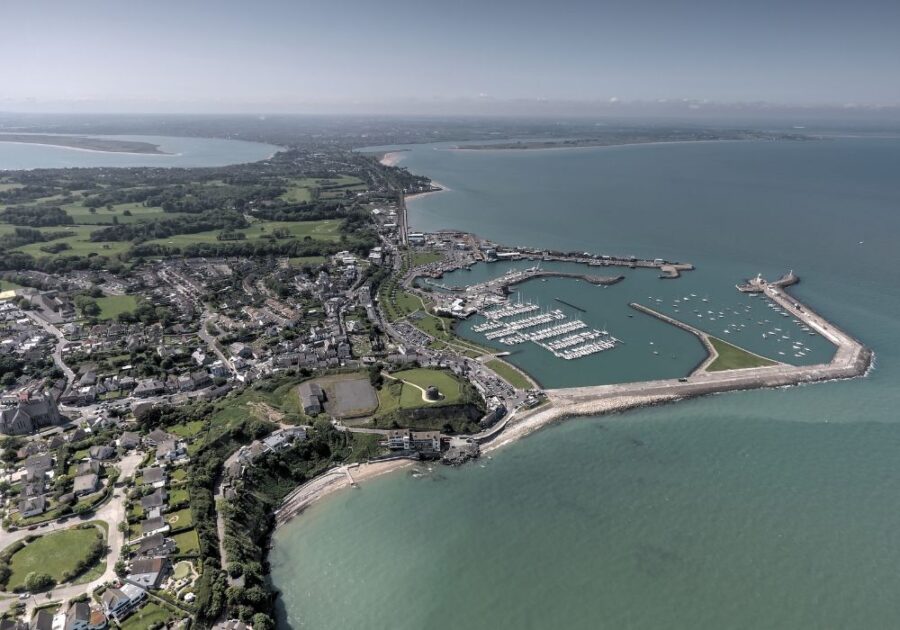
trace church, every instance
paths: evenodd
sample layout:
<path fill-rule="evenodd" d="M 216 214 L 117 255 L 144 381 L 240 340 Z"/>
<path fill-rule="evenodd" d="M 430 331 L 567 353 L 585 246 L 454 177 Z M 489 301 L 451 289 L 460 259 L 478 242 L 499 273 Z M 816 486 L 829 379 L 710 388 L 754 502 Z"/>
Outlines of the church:
<path fill-rule="evenodd" d="M 9 435 L 20 435 L 29 434 L 46 427 L 60 424 L 62 420 L 55 400 L 52 395 L 22 393 L 15 405 L 8 406 L 0 410 L 0 434 Z"/>

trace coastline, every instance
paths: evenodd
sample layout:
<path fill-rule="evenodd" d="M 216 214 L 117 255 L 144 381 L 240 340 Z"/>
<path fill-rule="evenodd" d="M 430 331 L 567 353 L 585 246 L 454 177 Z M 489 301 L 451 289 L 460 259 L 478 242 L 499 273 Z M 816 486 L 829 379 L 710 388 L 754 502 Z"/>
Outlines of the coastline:
<path fill-rule="evenodd" d="M 669 145 L 698 144 L 763 141 L 751 139 L 711 139 L 709 140 L 681 140 L 613 143 L 607 144 L 588 144 L 573 146 L 523 146 L 519 147 L 511 146 L 499 146 L 495 149 L 489 145 L 481 145 L 472 147 L 460 146 L 451 147 L 443 150 L 455 152 L 517 152 L 522 153 L 535 151 L 563 151 L 608 148 Z"/>
<path fill-rule="evenodd" d="M 354 465 L 337 466 L 299 486 L 286 496 L 281 505 L 275 513 L 276 521 L 275 530 L 290 522 L 314 504 L 327 497 L 345 488 L 358 487 L 360 483 L 411 466 L 418 462 L 408 459 L 391 459 L 393 460 L 370 462 Z"/>
<path fill-rule="evenodd" d="M 39 146 L 63 149 L 85 152 L 106 154 L 140 156 L 167 157 L 179 156 L 181 153 L 171 153 L 159 151 L 153 153 L 147 152 L 113 151 L 94 149 L 64 145 L 44 143 L 15 141 L 16 140 L 4 140 L 0 134 L 0 143 L 25 145 L 32 146 Z"/>
<path fill-rule="evenodd" d="M 407 152 L 405 149 L 401 151 L 391 151 L 384 154 L 379 158 L 379 163 L 385 166 L 397 166 L 402 160 L 404 156 L 403 154 Z"/>

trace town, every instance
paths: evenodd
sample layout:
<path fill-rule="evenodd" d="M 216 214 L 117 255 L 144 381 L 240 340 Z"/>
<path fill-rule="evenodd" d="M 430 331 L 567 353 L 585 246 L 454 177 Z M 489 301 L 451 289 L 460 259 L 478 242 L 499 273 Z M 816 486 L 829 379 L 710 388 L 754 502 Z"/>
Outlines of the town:
<path fill-rule="evenodd" d="M 769 284 L 759 276 L 740 290 L 762 293 L 840 348 L 832 364 L 800 368 L 766 362 L 732 347 L 748 369 L 736 373 L 707 371 L 717 352 L 708 335 L 637 304 L 632 307 L 697 335 L 711 356 L 691 375 L 675 380 L 547 391 L 507 358 L 518 344 L 534 344 L 555 360 L 576 361 L 618 347 L 614 331 L 596 329 L 560 310 L 540 307 L 513 295 L 517 284 L 550 277 L 573 278 L 603 288 L 624 280 L 621 270 L 641 269 L 669 282 L 694 269 L 690 263 L 609 253 L 567 252 L 498 243 L 462 231 L 420 232 L 408 228 L 406 198 L 439 189 L 427 179 L 379 161 L 379 157 L 327 146 L 312 150 L 289 148 L 260 163 L 203 169 L 95 169 L 16 171 L 0 175 L 0 310 L 0 402 L 2 529 L 0 533 L 0 629 L 57 630 L 181 627 L 270 630 L 275 626 L 266 557 L 273 529 L 306 509 L 327 487 L 354 486 L 361 467 L 439 461 L 453 465 L 479 457 L 483 446 L 514 438 L 567 415 L 601 413 L 714 392 L 858 376 L 872 364 L 869 350 L 780 292 L 797 277 Z M 482 263 L 501 271 L 485 282 L 454 286 L 447 276 Z M 477 314 L 479 341 L 456 334 L 457 323 Z M 556 263 L 576 264 L 579 271 L 560 271 Z"/>

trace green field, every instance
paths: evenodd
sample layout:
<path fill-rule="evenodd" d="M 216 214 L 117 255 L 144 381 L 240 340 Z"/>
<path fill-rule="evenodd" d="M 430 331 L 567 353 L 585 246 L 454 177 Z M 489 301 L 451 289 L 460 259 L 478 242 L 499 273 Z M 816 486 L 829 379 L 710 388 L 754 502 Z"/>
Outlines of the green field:
<path fill-rule="evenodd" d="M 114 241 L 102 242 L 90 242 L 90 233 L 99 228 L 95 226 L 79 226 L 59 226 L 39 228 L 43 232 L 58 232 L 62 231 L 73 232 L 71 236 L 43 243 L 31 243 L 12 250 L 27 253 L 37 258 L 45 257 L 76 256 L 87 256 L 91 254 L 98 255 L 110 256 L 125 252 L 130 247 L 130 243 Z M 58 243 L 65 243 L 69 245 L 70 249 L 53 254 L 42 251 L 40 247 Z M 0 235 L 14 232 L 15 227 L 7 224 L 0 224 Z"/>
<path fill-rule="evenodd" d="M 440 370 L 420 368 L 397 372 L 392 375 L 396 378 L 419 386 L 424 389 L 432 385 L 437 386 L 443 396 L 443 401 L 449 403 L 460 402 L 462 393 L 459 381 L 450 373 Z M 418 397 L 418 404 L 422 403 L 420 392 L 414 388 L 403 388 L 413 390 Z"/>
<path fill-rule="evenodd" d="M 131 615 L 124 621 L 119 624 L 120 630 L 145 630 L 153 625 L 168 622 L 169 619 L 173 617 L 172 613 L 161 605 L 154 602 L 148 602 L 136 612 Z"/>
<path fill-rule="evenodd" d="M 340 220 L 330 219 L 318 221 L 286 222 L 268 221 L 260 221 L 255 223 L 249 228 L 236 231 L 245 234 L 247 242 L 259 240 L 272 234 L 274 230 L 281 228 L 286 230 L 296 239 L 301 240 L 307 236 L 314 240 L 320 241 L 333 242 L 340 240 Z M 222 230 L 212 230 L 191 234 L 184 234 L 176 235 L 166 238 L 146 241 L 151 244 L 171 245 L 181 247 L 197 243 L 219 243 L 218 236 Z"/>
<path fill-rule="evenodd" d="M 73 218 L 75 224 L 84 225 L 111 225 L 115 216 L 115 221 L 122 224 L 135 223 L 156 218 L 172 218 L 185 215 L 181 213 L 165 213 L 161 207 L 148 207 L 138 203 L 130 203 L 114 204 L 111 211 L 105 207 L 96 208 L 92 213 L 90 208 L 83 206 L 79 201 L 61 206 L 66 213 Z M 128 211 L 128 216 L 124 213 Z"/>
<path fill-rule="evenodd" d="M 15 290 L 22 288 L 24 288 L 15 283 L 6 280 L 0 279 L 0 292 Z"/>
<path fill-rule="evenodd" d="M 410 256 L 411 267 L 416 267 L 426 265 L 440 260 L 444 257 L 440 252 L 421 251 L 419 252 L 413 252 Z"/>
<path fill-rule="evenodd" d="M 715 337 L 710 336 L 709 339 L 719 356 L 707 367 L 707 371 L 719 371 L 776 365 L 776 362 L 761 356 L 753 354 L 749 352 Z"/>
<path fill-rule="evenodd" d="M 486 362 L 485 365 L 494 371 L 511 385 L 518 389 L 529 389 L 533 386 L 528 379 L 517 369 L 502 360 L 497 359 L 493 359 Z"/>
<path fill-rule="evenodd" d="M 179 555 L 187 555 L 199 553 L 199 538 L 195 529 L 191 529 L 171 536 L 176 543 Z"/>
<path fill-rule="evenodd" d="M 92 527 L 84 529 L 69 529 L 43 535 L 14 554 L 10 561 L 11 574 L 7 589 L 11 590 L 23 584 L 28 574 L 32 572 L 48 574 L 60 583 L 63 575 L 74 570 L 79 561 L 85 558 L 91 544 L 96 538 L 99 529 Z"/>
<path fill-rule="evenodd" d="M 308 256 L 304 257 L 295 257 L 289 258 L 289 263 L 294 266 L 310 265 L 314 265 L 324 263 L 327 259 L 323 256 Z"/>
<path fill-rule="evenodd" d="M 193 437 L 202 431 L 205 426 L 205 422 L 202 420 L 195 420 L 189 422 L 170 426 L 167 430 L 171 433 L 179 437 L 187 439 Z"/>
<path fill-rule="evenodd" d="M 107 296 L 99 298 L 95 300 L 100 309 L 99 320 L 109 320 L 114 319 L 120 314 L 133 312 L 137 307 L 137 297 L 126 295 L 117 295 L 115 296 Z"/>

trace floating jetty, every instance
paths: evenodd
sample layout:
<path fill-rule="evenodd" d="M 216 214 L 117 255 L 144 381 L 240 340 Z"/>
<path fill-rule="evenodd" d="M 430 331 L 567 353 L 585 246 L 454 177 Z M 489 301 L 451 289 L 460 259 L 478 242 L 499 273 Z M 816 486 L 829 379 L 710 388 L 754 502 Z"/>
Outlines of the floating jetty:
<path fill-rule="evenodd" d="M 496 307 L 482 313 L 488 320 L 472 327 L 472 331 L 484 334 L 485 339 L 496 340 L 503 345 L 516 345 L 531 341 L 561 359 L 571 360 L 598 353 L 613 348 L 620 341 L 604 330 L 587 330 L 589 325 L 579 319 L 569 320 L 563 311 L 556 309 L 517 319 L 505 319 L 518 315 L 530 313 L 539 310 L 538 306 L 528 302 L 514 302 L 504 306 Z M 584 312 L 584 310 L 556 298 L 560 302 Z"/>
<path fill-rule="evenodd" d="M 586 310 L 578 306 L 564 300 L 558 297 L 553 298 L 558 302 L 574 309 L 581 312 L 586 312 Z"/>
<path fill-rule="evenodd" d="M 500 319 L 534 311 L 539 310 L 539 306 L 526 302 L 519 302 L 514 304 L 503 307 L 490 310 L 483 313 L 484 316 L 489 319 Z"/>

